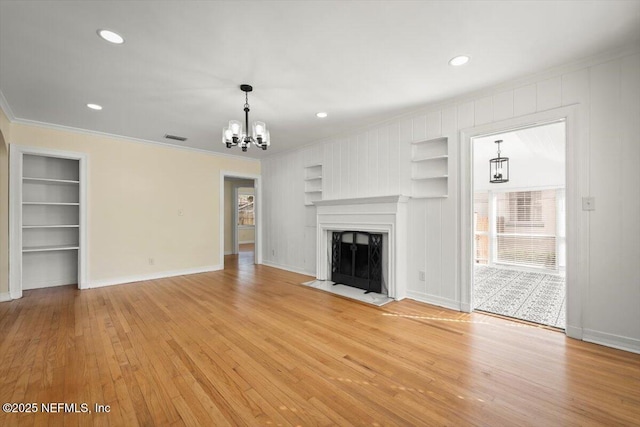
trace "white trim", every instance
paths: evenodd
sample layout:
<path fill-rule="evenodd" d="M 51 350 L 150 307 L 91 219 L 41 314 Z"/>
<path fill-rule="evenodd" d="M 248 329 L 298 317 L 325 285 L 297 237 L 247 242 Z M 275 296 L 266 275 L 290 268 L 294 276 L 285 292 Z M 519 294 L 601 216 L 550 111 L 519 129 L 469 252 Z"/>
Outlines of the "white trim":
<path fill-rule="evenodd" d="M 261 162 L 259 158 L 250 157 L 217 152 L 191 147 L 177 145 L 164 142 L 156 141 L 116 134 L 56 124 L 26 119 L 16 118 L 12 119 L 8 117 L 11 123 L 48 129 L 59 131 L 63 131 L 77 133 L 86 135 L 104 137 L 162 147 L 187 151 L 212 156 L 219 156 L 228 158 L 241 159 L 246 161 Z M 2 106 L 0 99 L 0 108 Z"/>
<path fill-rule="evenodd" d="M 583 334 L 583 340 L 587 342 L 593 343 L 622 350 L 640 354 L 640 340 L 593 330 L 584 329 Z"/>
<path fill-rule="evenodd" d="M 248 240 L 244 241 L 238 241 L 238 244 L 244 244 L 255 243 L 255 240 Z"/>
<path fill-rule="evenodd" d="M 506 132 L 519 128 L 536 126 L 561 120 L 565 120 L 566 138 L 566 217 L 567 264 L 566 268 L 567 298 L 567 323 L 574 327 L 565 330 L 568 336 L 578 338 L 574 333 L 582 327 L 582 309 L 584 305 L 584 294 L 583 289 L 587 289 L 589 281 L 588 269 L 579 269 L 579 265 L 589 265 L 584 249 L 589 247 L 588 224 L 588 212 L 580 212 L 578 200 L 583 195 L 588 194 L 588 190 L 580 178 L 588 175 L 583 158 L 588 155 L 583 138 L 579 138 L 579 105 L 576 104 L 461 130 L 459 142 L 459 163 L 460 177 L 459 186 L 460 212 L 459 234 L 460 238 L 459 288 L 461 297 L 461 306 L 468 311 L 472 310 L 473 256 L 473 154 L 472 139 L 476 137 Z"/>
<path fill-rule="evenodd" d="M 407 298 L 415 300 L 420 302 L 445 308 L 457 311 L 461 311 L 461 304 L 457 301 L 446 298 L 430 295 L 419 292 L 407 290 Z"/>
<path fill-rule="evenodd" d="M 383 120 L 360 126 L 356 125 L 351 130 L 337 133 L 321 139 L 317 139 L 296 147 L 295 150 L 301 150 L 313 146 L 328 143 L 345 137 L 362 133 L 405 119 L 446 109 L 502 92 L 537 83 L 541 81 L 557 77 L 600 64 L 640 53 L 637 44 L 631 44 L 598 54 L 583 58 L 555 67 L 545 69 L 535 73 L 517 77 L 508 81 L 485 87 L 473 92 L 467 92 L 459 96 L 447 98 L 441 101 L 428 102 L 421 107 L 404 111 Z M 282 151 L 270 151 L 263 159 L 282 154 Z"/>
<path fill-rule="evenodd" d="M 231 218 L 230 225 L 231 223 L 232 241 L 232 254 L 239 254 L 238 229 L 238 224 L 237 226 L 238 218 L 238 198 L 239 196 L 238 187 L 234 185 L 233 188 L 233 197 L 231 205 Z"/>
<path fill-rule="evenodd" d="M 254 212 L 255 224 L 255 237 L 254 264 L 263 264 L 262 247 L 263 236 L 262 215 L 262 176 L 257 174 L 249 174 L 226 170 L 221 170 L 219 177 L 219 244 L 219 249 L 220 257 L 219 264 L 224 266 L 224 231 L 225 233 L 224 214 L 224 184 L 225 178 L 237 178 L 254 180 L 255 204 Z M 232 227 L 234 230 L 236 227 Z"/>
<path fill-rule="evenodd" d="M 268 261 L 263 261 L 263 265 L 270 267 L 275 268 L 282 270 L 288 271 L 299 274 L 315 277 L 315 273 L 307 271 L 302 270 L 297 268 Z"/>
<path fill-rule="evenodd" d="M 114 278 L 92 281 L 83 289 L 88 289 L 118 285 L 144 281 L 154 280 L 172 277 L 180 276 L 203 273 L 218 271 L 223 269 L 222 265 L 215 265 L 209 266 L 188 269 L 167 271 L 138 275 Z"/>
<path fill-rule="evenodd" d="M 10 175 L 9 180 L 9 253 L 10 257 L 9 274 L 9 286 L 11 297 L 15 299 L 22 297 L 22 194 L 23 154 L 29 154 L 79 160 L 79 233 L 78 266 L 78 289 L 84 289 L 89 275 L 88 266 L 88 240 L 87 229 L 89 231 L 87 194 L 88 182 L 88 165 L 89 159 L 87 153 L 50 149 L 14 144 L 9 144 Z"/>
<path fill-rule="evenodd" d="M 11 296 L 9 292 L 4 292 L 6 293 L 0 293 L 0 302 L 7 302 L 12 300 Z"/>
<path fill-rule="evenodd" d="M 566 335 L 570 337 L 575 339 L 582 340 L 583 338 L 583 331 L 581 327 L 578 327 L 567 324 L 565 328 Z"/>

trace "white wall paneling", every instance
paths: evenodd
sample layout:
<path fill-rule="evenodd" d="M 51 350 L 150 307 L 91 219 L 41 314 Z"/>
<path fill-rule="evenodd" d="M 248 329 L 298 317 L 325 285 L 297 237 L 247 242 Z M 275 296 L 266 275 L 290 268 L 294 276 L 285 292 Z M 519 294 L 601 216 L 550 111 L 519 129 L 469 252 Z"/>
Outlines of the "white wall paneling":
<path fill-rule="evenodd" d="M 305 164 L 320 162 L 331 172 L 331 185 L 325 188 L 325 199 L 370 197 L 398 194 L 411 195 L 411 176 L 412 142 L 446 136 L 448 140 L 448 198 L 409 200 L 408 208 L 407 293 L 410 298 L 459 309 L 470 310 L 470 300 L 463 285 L 469 278 L 459 258 L 465 250 L 464 242 L 470 231 L 461 228 L 461 181 L 469 172 L 468 165 L 460 164 L 461 133 L 475 127 L 487 126 L 498 129 L 525 122 L 543 112 L 558 112 L 565 106 L 576 105 L 574 126 L 567 128 L 567 137 L 577 142 L 567 149 L 567 184 L 579 189 L 567 195 L 567 232 L 585 246 L 569 250 L 567 264 L 581 267 L 568 273 L 567 281 L 581 284 L 568 289 L 567 334 L 640 352 L 640 273 L 637 261 L 640 253 L 640 233 L 637 219 L 640 215 L 639 137 L 640 111 L 640 53 L 626 51 L 604 57 L 601 64 L 562 68 L 499 87 L 425 108 L 358 131 L 314 144 L 297 151 L 268 157 L 262 161 L 269 198 L 265 205 L 270 228 L 266 243 L 268 260 L 290 269 L 315 273 L 310 263 L 305 261 L 308 249 L 304 223 L 307 213 L 302 190 L 297 194 L 284 191 L 293 182 L 303 183 L 302 171 Z M 585 196 L 596 197 L 596 211 L 580 211 L 580 199 Z M 282 248 L 292 244 L 303 257 L 283 256 Z M 421 269 L 425 269 L 425 282 L 418 280 Z"/>

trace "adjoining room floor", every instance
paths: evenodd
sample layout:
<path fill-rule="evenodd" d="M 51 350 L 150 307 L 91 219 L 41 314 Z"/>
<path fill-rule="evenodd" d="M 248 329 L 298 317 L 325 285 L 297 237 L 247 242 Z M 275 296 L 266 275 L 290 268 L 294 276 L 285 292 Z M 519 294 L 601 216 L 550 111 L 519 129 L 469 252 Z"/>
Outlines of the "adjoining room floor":
<path fill-rule="evenodd" d="M 566 321 L 565 290 L 565 276 L 521 271 L 517 270 L 476 265 L 473 295 L 475 309 L 564 329 Z"/>

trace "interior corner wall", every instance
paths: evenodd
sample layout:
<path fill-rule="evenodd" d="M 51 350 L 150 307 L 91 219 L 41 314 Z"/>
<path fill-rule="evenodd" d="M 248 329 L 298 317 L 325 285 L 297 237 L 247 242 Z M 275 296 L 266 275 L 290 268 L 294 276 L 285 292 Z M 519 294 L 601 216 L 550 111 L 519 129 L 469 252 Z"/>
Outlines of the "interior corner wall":
<path fill-rule="evenodd" d="M 9 229 L 8 207 L 9 193 L 9 175 L 8 171 L 9 167 L 9 160 L 6 142 L 4 135 L 5 127 L 0 124 L 0 237 L 0 301 L 9 300 L 9 245 L 8 241 Z M 0 109 L 0 116 L 2 112 Z"/>
<path fill-rule="evenodd" d="M 221 269 L 219 208 L 220 170 L 256 175 L 260 175 L 260 162 L 252 159 L 211 154 L 173 147 L 138 142 L 125 139 L 56 129 L 13 122 L 10 126 L 9 146 L 13 144 L 86 153 L 88 157 L 88 195 L 87 218 L 88 262 L 88 288 L 168 276 Z"/>
<path fill-rule="evenodd" d="M 419 111 L 372 126 L 360 132 L 332 138 L 304 148 L 268 157 L 262 161 L 264 184 L 264 263 L 315 275 L 315 207 L 304 205 L 304 166 L 316 163 L 323 164 L 323 199 L 333 199 L 401 194 L 410 195 L 410 143 L 442 136 L 449 137 L 448 198 L 411 199 L 408 206 L 409 228 L 407 287 L 410 298 L 455 309 L 461 309 L 460 254 L 459 146 L 461 130 L 577 104 L 581 153 L 576 153 L 583 163 L 580 188 L 590 189 L 584 196 L 595 197 L 596 210 L 589 213 L 588 248 L 587 280 L 575 284 L 582 288 L 582 319 L 568 319 L 581 324 L 585 339 L 640 352 L 640 178 L 640 57 L 636 51 L 586 66 L 568 66 L 453 100 L 426 107 Z M 426 280 L 419 281 L 419 271 L 424 271 Z"/>

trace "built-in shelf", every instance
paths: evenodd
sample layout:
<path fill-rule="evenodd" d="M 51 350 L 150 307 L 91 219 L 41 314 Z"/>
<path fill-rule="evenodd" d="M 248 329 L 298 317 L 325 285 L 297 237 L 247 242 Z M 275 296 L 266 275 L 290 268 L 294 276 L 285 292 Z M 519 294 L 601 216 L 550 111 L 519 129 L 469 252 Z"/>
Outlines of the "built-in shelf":
<path fill-rule="evenodd" d="M 23 177 L 23 182 L 28 183 L 33 183 L 52 184 L 71 185 L 75 185 L 79 184 L 79 181 L 75 180 L 50 179 L 46 178 Z"/>
<path fill-rule="evenodd" d="M 25 229 L 48 228 L 79 228 L 79 224 L 63 225 L 57 224 L 59 225 L 23 225 L 22 228 Z"/>
<path fill-rule="evenodd" d="M 76 284 L 81 288 L 86 265 L 85 230 L 85 210 L 86 190 L 84 184 L 86 173 L 87 155 L 83 153 L 47 149 L 14 145 L 10 154 L 10 168 L 11 176 L 10 201 L 11 217 L 10 262 L 13 268 L 10 274 L 10 289 L 20 296 L 22 290 L 64 285 Z"/>
<path fill-rule="evenodd" d="M 448 177 L 448 175 L 436 175 L 434 176 L 417 177 L 411 178 L 415 181 L 429 180 L 440 179 L 447 179 Z"/>
<path fill-rule="evenodd" d="M 448 137 L 441 137 L 435 139 L 412 142 L 411 165 L 411 179 L 412 197 L 417 198 L 448 197 Z"/>
<path fill-rule="evenodd" d="M 322 191 L 323 168 L 321 163 L 317 163 L 315 164 L 311 164 L 304 167 L 304 183 L 305 201 L 305 205 L 309 206 L 313 205 L 316 201 L 322 200 Z"/>
<path fill-rule="evenodd" d="M 81 204 L 77 203 L 71 203 L 51 202 L 24 202 L 21 204 L 26 205 L 35 205 L 56 206 L 78 206 Z"/>
<path fill-rule="evenodd" d="M 448 155 L 440 155 L 436 156 L 424 157 L 412 159 L 412 162 L 424 162 L 434 160 L 443 159 L 447 159 L 448 157 Z"/>
<path fill-rule="evenodd" d="M 54 245 L 50 246 L 37 246 L 23 247 L 22 252 L 37 252 L 56 251 L 71 250 L 75 250 L 79 249 L 79 245 Z"/>

